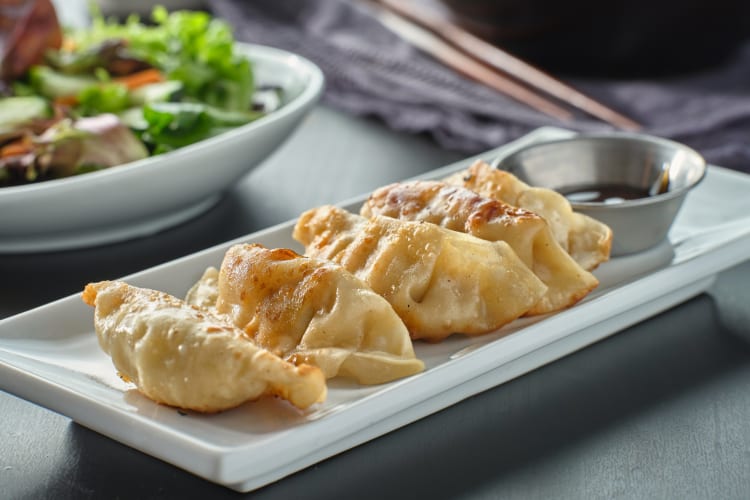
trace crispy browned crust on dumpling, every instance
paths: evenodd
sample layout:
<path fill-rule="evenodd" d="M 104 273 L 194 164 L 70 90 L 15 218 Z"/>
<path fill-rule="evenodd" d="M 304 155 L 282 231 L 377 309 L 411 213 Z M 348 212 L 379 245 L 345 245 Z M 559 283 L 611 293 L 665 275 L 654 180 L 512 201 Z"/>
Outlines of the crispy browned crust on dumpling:
<path fill-rule="evenodd" d="M 364 384 L 376 384 L 415 374 L 425 369 L 423 363 L 416 358 L 407 328 L 388 302 L 369 288 L 364 282 L 338 265 L 328 261 L 301 256 L 289 249 L 269 249 L 257 244 L 240 244 L 231 247 L 225 254 L 218 277 L 217 312 L 228 317 L 258 344 L 295 363 L 308 363 L 319 367 L 327 377 L 349 376 Z"/>
<path fill-rule="evenodd" d="M 87 285 L 82 295 L 84 302 L 95 307 L 94 325 L 101 348 L 110 356 L 115 367 L 124 379 L 133 383 L 141 393 L 159 403 L 200 412 L 215 412 L 225 410 L 264 396 L 278 396 L 303 409 L 326 398 L 326 385 L 324 375 L 318 368 L 308 365 L 296 366 L 257 346 L 239 329 L 206 311 L 199 310 L 164 292 L 135 287 L 121 281 L 104 281 Z"/>
<path fill-rule="evenodd" d="M 362 279 L 374 290 L 388 300 L 407 326 L 412 337 L 437 341 L 453 333 L 476 335 L 496 330 L 527 312 L 541 299 L 547 288 L 504 242 L 491 242 L 444 228 L 432 223 L 404 221 L 378 215 L 369 219 L 332 206 L 323 206 L 306 212 L 299 217 L 292 236 L 305 246 L 307 255 L 332 260 Z"/>
<path fill-rule="evenodd" d="M 445 182 L 467 188 L 483 196 L 495 199 L 511 205 L 529 210 L 545 218 L 558 243 L 586 270 L 590 271 L 609 259 L 612 242 L 612 231 L 608 226 L 588 216 L 574 211 L 565 197 L 552 190 L 528 185 L 509 172 L 494 168 L 482 160 L 478 160 L 467 169 L 445 178 Z"/>
<path fill-rule="evenodd" d="M 526 314 L 542 314 L 556 311 L 571 306 L 583 298 L 598 285 L 598 281 L 592 274 L 585 270 L 558 244 L 544 219 L 532 212 L 484 196 L 465 188 L 436 181 L 411 181 L 388 185 L 375 191 L 362 206 L 360 212 L 365 217 L 380 215 L 406 220 L 430 222 L 452 230 L 464 232 L 491 241 L 506 241 L 521 259 L 548 287 L 544 297 Z"/>

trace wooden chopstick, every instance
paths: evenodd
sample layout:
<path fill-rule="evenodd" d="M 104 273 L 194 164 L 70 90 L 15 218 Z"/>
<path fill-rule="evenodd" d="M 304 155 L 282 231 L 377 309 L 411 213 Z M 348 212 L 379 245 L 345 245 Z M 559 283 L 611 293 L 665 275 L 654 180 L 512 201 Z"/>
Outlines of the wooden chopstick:
<path fill-rule="evenodd" d="M 571 121 L 573 116 L 570 111 L 543 97 L 483 64 L 468 57 L 463 53 L 436 36 L 395 13 L 389 10 L 379 10 L 376 14 L 381 22 L 388 28 L 416 47 L 428 53 L 446 65 L 457 71 L 545 114 L 563 121 Z"/>
<path fill-rule="evenodd" d="M 566 120 L 572 119 L 570 113 L 565 110 L 567 116 L 559 112 L 562 108 L 539 96 L 532 98 L 533 92 L 494 71 L 481 71 L 488 66 L 576 108 L 604 121 L 620 129 L 635 131 L 641 128 L 640 124 L 571 87 L 518 58 L 483 40 L 456 25 L 396 0 L 375 0 L 377 4 L 402 21 L 401 31 L 394 30 L 422 49 L 448 65 L 472 78 L 552 116 Z M 429 42 L 423 39 L 421 43 L 407 37 L 409 30 L 404 27 L 409 24 L 433 35 L 433 40 Z M 392 19 L 385 24 L 392 29 L 392 24 L 397 24 Z M 542 102 L 545 110 L 539 109 Z M 550 109 L 550 104 L 556 107 Z M 444 42 L 438 43 L 441 38 Z"/>

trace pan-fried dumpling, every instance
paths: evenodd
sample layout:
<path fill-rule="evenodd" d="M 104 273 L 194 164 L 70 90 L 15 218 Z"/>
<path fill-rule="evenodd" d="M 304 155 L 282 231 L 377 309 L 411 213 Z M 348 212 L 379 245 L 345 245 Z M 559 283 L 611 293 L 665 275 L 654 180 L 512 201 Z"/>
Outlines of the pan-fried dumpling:
<path fill-rule="evenodd" d="M 209 267 L 204 272 L 200 279 L 190 289 L 186 295 L 185 300 L 188 304 L 204 309 L 211 310 L 215 313 L 215 308 L 218 297 L 218 288 L 219 270 L 214 267 Z"/>
<path fill-rule="evenodd" d="M 544 217 L 547 221 L 556 239 L 565 250 L 586 270 L 593 270 L 601 263 L 609 259 L 612 241 L 612 231 L 608 226 L 588 216 L 574 211 L 565 197 L 550 189 L 529 186 L 510 173 L 492 167 L 482 160 L 478 160 L 467 169 L 448 177 L 445 182 L 467 188 L 484 196 L 498 200 L 514 206 L 526 209 Z"/>
<path fill-rule="evenodd" d="M 560 246 L 554 238 L 545 220 L 533 213 L 478 194 L 468 189 L 435 181 L 414 181 L 394 184 L 376 190 L 362 206 L 360 213 L 364 216 L 382 215 L 407 220 L 431 222 L 455 231 L 461 231 L 491 241 L 506 241 L 521 259 L 548 287 L 547 292 L 527 314 L 543 314 L 569 307 L 584 297 L 598 285 L 598 280 L 590 273 L 581 268 Z"/>
<path fill-rule="evenodd" d="M 338 265 L 331 262 L 301 256 L 289 249 L 269 249 L 257 244 L 232 246 L 226 253 L 218 275 L 216 309 L 219 314 L 226 315 L 235 325 L 240 327 L 259 345 L 294 363 L 308 363 L 319 367 L 327 377 L 349 376 L 364 384 L 382 383 L 421 372 L 425 366 L 415 356 L 411 340 L 404 324 L 388 302 L 369 288 L 364 282 Z M 213 271 L 203 275 L 205 280 L 212 280 Z"/>
<path fill-rule="evenodd" d="M 404 221 L 378 215 L 368 219 L 333 206 L 322 206 L 300 215 L 292 236 L 304 245 L 309 256 L 333 260 L 362 279 L 376 292 L 388 300 L 405 323 L 412 337 L 437 341 L 453 333 L 482 334 L 499 328 L 530 310 L 546 292 L 546 287 L 504 242 L 491 242 L 428 223 Z"/>
<path fill-rule="evenodd" d="M 84 302 L 95 307 L 95 328 L 100 346 L 111 357 L 115 367 L 124 379 L 135 384 L 140 392 L 157 402 L 181 408 L 204 412 L 215 412 L 231 408 L 266 395 L 277 395 L 304 409 L 326 398 L 325 376 L 318 368 L 308 365 L 296 366 L 257 346 L 239 329 L 206 311 L 202 311 L 166 293 L 132 286 L 124 282 L 106 281 L 87 285 L 82 296 Z"/>

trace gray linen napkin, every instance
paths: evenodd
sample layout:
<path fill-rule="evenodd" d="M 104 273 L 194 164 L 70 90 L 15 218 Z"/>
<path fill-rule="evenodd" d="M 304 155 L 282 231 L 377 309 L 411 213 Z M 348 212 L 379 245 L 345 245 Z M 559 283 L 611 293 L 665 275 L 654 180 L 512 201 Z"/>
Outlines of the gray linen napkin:
<path fill-rule="evenodd" d="M 233 24 L 239 40 L 283 48 L 307 57 L 320 66 L 327 78 L 324 102 L 349 113 L 377 117 L 397 131 L 430 134 L 442 147 L 472 154 L 498 146 L 541 126 L 554 125 L 581 131 L 605 131 L 612 127 L 579 113 L 573 122 L 560 122 L 458 74 L 405 42 L 385 27 L 362 5 L 343 0 L 210 0 L 211 11 Z M 647 80 L 566 79 L 567 83 L 644 124 L 644 132 L 681 141 L 697 149 L 712 163 L 750 172 L 750 47 L 750 43 L 723 66 L 685 76 Z"/>

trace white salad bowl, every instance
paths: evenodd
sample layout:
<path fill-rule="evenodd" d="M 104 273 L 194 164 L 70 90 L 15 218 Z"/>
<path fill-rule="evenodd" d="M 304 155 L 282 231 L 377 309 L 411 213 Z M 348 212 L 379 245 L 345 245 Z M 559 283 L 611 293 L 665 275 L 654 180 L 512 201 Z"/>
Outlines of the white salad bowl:
<path fill-rule="evenodd" d="M 285 141 L 319 99 L 324 86 L 324 78 L 320 69 L 310 61 L 292 53 L 269 47 L 237 43 L 238 50 L 251 59 L 256 84 L 281 87 L 283 105 L 260 119 L 213 137 L 168 153 L 95 172 L 28 185 L 0 188 L 0 253 L 45 251 L 78 248 L 146 236 L 188 220 L 213 206 L 230 187 L 259 164 Z"/>

